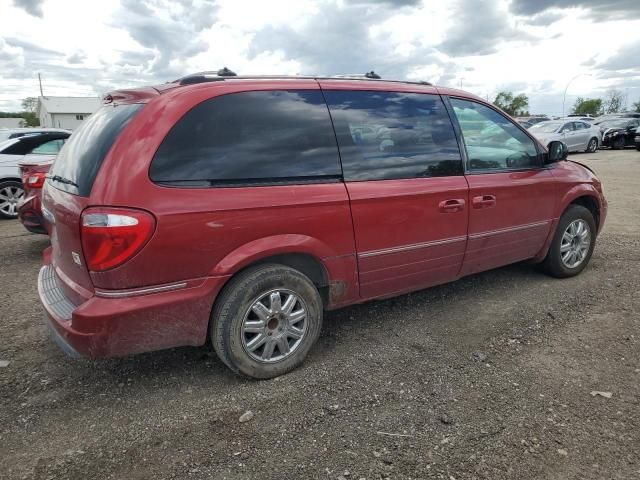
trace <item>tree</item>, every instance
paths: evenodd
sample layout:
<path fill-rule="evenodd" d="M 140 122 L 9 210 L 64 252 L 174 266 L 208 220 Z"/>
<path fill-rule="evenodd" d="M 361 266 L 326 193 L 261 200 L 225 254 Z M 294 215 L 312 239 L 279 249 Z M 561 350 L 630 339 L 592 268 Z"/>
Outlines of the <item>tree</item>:
<path fill-rule="evenodd" d="M 582 115 L 587 115 L 587 114 L 595 116 L 602 114 L 602 99 L 593 99 L 578 97 L 574 105 L 572 113 Z"/>
<path fill-rule="evenodd" d="M 40 125 L 40 121 L 37 115 L 38 97 L 28 97 L 22 100 L 21 104 L 23 111 L 20 116 L 24 119 L 26 126 L 33 127 Z"/>
<path fill-rule="evenodd" d="M 635 112 L 639 112 L 640 114 L 640 99 L 639 101 L 634 103 L 633 106 Z"/>
<path fill-rule="evenodd" d="M 35 127 L 40 126 L 40 121 L 38 117 L 35 112 L 26 112 L 26 111 L 22 113 L 22 118 L 23 118 L 26 125 L 26 126 L 31 127 Z"/>
<path fill-rule="evenodd" d="M 515 116 L 524 115 L 528 115 L 528 98 L 525 94 L 521 94 L 514 96 L 512 92 L 500 91 L 493 102 L 494 105 L 503 110 L 510 115 Z"/>
<path fill-rule="evenodd" d="M 623 101 L 624 97 L 622 92 L 615 89 L 611 89 L 606 93 L 606 97 L 604 101 L 604 109 L 606 113 L 619 113 L 622 109 Z"/>
<path fill-rule="evenodd" d="M 23 109 L 27 112 L 35 113 L 37 108 L 38 100 L 36 97 L 28 97 L 24 99 L 23 99 L 21 103 Z"/>

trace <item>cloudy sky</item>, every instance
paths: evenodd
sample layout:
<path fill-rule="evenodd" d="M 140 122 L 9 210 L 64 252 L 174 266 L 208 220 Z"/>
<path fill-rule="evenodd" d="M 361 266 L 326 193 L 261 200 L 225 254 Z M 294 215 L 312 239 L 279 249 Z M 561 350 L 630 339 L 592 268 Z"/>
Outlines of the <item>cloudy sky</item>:
<path fill-rule="evenodd" d="M 18 110 L 21 98 L 38 95 L 37 73 L 41 73 L 45 95 L 97 95 L 112 89 L 166 82 L 191 72 L 228 67 L 241 74 L 337 74 L 360 73 L 373 69 L 385 78 L 426 80 L 440 85 L 457 86 L 491 100 L 500 89 L 529 95 L 531 113 L 561 114 L 563 92 L 571 79 L 567 99 L 567 110 L 578 96 L 603 96 L 607 89 L 617 88 L 627 95 L 629 106 L 640 99 L 640 0 L 267 0 L 0 0 L 0 110 Z"/>

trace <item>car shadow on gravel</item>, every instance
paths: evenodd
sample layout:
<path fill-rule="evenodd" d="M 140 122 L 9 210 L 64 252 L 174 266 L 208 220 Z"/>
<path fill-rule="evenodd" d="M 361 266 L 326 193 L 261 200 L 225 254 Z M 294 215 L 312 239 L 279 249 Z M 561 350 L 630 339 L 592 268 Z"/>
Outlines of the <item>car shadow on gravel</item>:
<path fill-rule="evenodd" d="M 319 339 L 302 368 L 314 368 L 320 364 L 349 362 L 354 350 L 368 350 L 381 342 L 404 344 L 403 338 L 411 338 L 411 332 L 418 330 L 423 333 L 411 341 L 422 348 L 430 335 L 439 336 L 447 329 L 455 327 L 446 321 L 444 312 L 459 311 L 462 322 L 469 316 L 479 301 L 495 295 L 495 291 L 517 288 L 523 291 L 530 290 L 532 286 L 548 278 L 532 266 L 522 263 L 466 277 L 454 282 L 389 299 L 369 302 L 326 313 L 324 326 Z M 137 386 L 130 392 L 151 390 L 160 385 L 164 388 L 173 385 L 178 388 L 200 384 L 232 387 L 254 381 L 232 373 L 219 359 L 210 346 L 177 348 L 111 359 L 95 360 L 66 358 L 52 343 L 45 354 L 50 360 L 49 373 L 65 382 L 88 385 L 95 391 L 107 391 L 133 383 Z M 474 333 L 471 339 L 479 340 Z"/>

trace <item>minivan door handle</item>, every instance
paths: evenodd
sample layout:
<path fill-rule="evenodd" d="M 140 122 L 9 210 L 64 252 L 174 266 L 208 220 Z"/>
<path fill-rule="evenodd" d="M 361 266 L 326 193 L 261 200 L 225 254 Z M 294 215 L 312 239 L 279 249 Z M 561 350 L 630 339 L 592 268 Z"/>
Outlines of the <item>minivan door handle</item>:
<path fill-rule="evenodd" d="M 493 195 L 484 195 L 480 196 L 473 197 L 472 202 L 473 208 L 479 209 L 486 208 L 494 207 L 496 204 L 496 197 Z"/>
<path fill-rule="evenodd" d="M 447 200 L 439 202 L 439 211 L 442 213 L 453 213 L 465 210 L 464 209 L 465 201 L 462 199 L 451 199 Z"/>

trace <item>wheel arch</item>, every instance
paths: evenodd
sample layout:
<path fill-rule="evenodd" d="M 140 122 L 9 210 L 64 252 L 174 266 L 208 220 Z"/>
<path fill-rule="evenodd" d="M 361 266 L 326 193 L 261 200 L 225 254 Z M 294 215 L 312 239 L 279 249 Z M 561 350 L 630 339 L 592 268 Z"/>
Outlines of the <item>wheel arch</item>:
<path fill-rule="evenodd" d="M 565 208 L 563 212 L 571 205 L 578 205 L 582 206 L 586 208 L 590 211 L 599 230 L 600 226 L 600 206 L 599 202 L 595 196 L 591 195 L 583 195 L 576 198 L 569 203 Z"/>
<path fill-rule="evenodd" d="M 598 221 L 596 222 L 599 226 L 600 212 L 602 208 L 600 195 L 594 186 L 588 183 L 581 183 L 583 184 L 576 185 L 565 193 L 565 194 L 560 202 L 559 209 L 557 213 L 557 218 L 560 218 L 562 215 L 571 204 L 577 204 L 582 205 L 590 210 Z"/>
<path fill-rule="evenodd" d="M 339 256 L 331 248 L 322 242 L 309 236 L 293 234 L 285 234 L 258 239 L 241 246 L 229 253 L 216 265 L 211 273 L 217 276 L 229 276 L 225 284 L 240 272 L 258 265 L 273 263 L 284 265 L 297 270 L 306 275 L 316 286 L 320 292 L 325 306 L 329 305 L 329 286 L 332 280 L 330 272 L 323 259 Z"/>
<path fill-rule="evenodd" d="M 561 216 L 572 205 L 580 205 L 586 208 L 593 214 L 597 229 L 600 231 L 602 218 L 601 212 L 602 206 L 600 202 L 599 192 L 591 185 L 586 184 L 582 184 L 576 186 L 567 192 L 561 201 L 559 209 L 555 218 L 552 223 L 548 236 L 543 247 L 532 260 L 534 262 L 542 261 L 546 256 L 554 235 Z"/>

